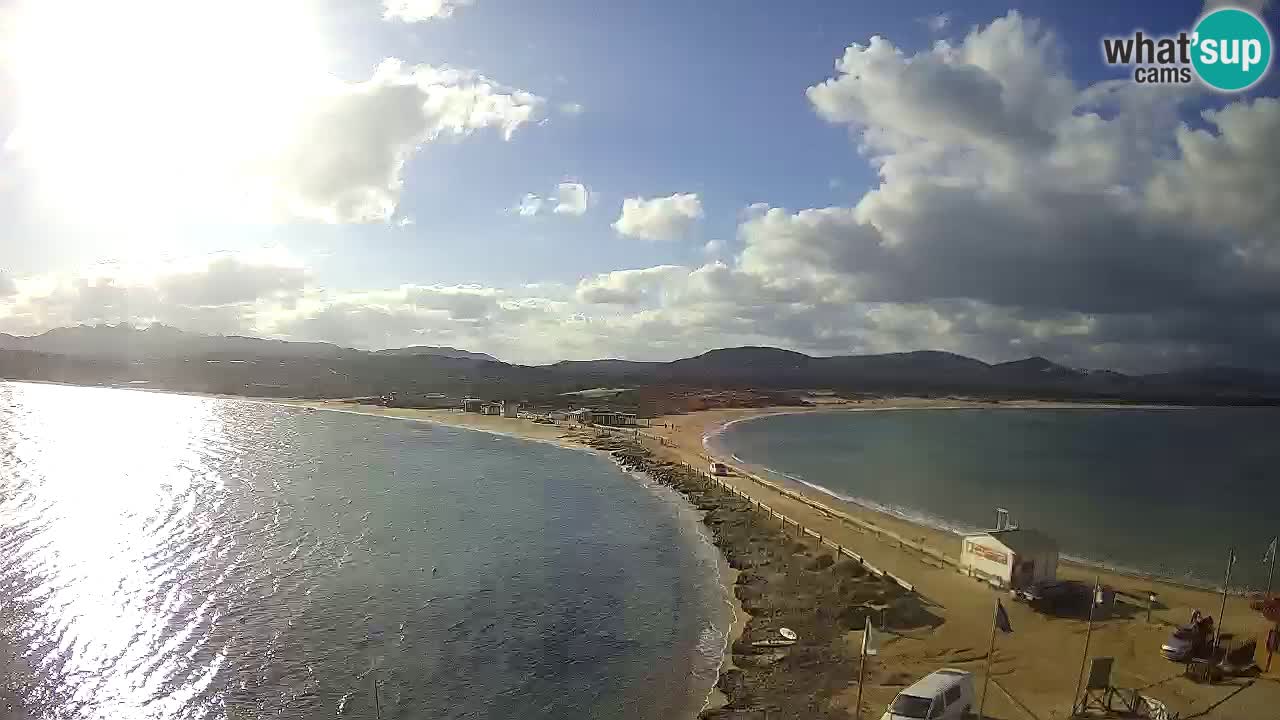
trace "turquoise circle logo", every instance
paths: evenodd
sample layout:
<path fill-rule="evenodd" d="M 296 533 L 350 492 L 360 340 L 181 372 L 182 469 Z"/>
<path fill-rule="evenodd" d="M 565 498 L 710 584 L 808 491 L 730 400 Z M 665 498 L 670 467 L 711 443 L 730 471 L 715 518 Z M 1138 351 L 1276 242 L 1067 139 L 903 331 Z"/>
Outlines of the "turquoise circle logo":
<path fill-rule="evenodd" d="M 1205 15 L 1194 28 L 1192 41 L 1193 45 L 1192 63 L 1202 81 L 1211 87 L 1226 92 L 1242 91 L 1257 83 L 1266 73 L 1271 61 L 1272 47 L 1270 34 L 1261 20 L 1250 12 L 1235 8 L 1223 8 Z"/>

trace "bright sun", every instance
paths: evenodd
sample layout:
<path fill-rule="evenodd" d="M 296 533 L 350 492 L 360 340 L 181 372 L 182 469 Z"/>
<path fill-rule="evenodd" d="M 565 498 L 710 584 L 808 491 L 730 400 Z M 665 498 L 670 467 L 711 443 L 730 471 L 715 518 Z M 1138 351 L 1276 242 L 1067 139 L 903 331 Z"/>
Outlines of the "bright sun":
<path fill-rule="evenodd" d="M 308 0 L 26 0 L 10 25 L 5 57 L 15 82 L 18 124 L 6 144 L 36 171 L 42 190 L 63 209 L 103 217 L 140 210 L 181 214 L 192 201 L 206 205 L 224 196 L 243 196 L 329 78 L 326 55 Z"/>

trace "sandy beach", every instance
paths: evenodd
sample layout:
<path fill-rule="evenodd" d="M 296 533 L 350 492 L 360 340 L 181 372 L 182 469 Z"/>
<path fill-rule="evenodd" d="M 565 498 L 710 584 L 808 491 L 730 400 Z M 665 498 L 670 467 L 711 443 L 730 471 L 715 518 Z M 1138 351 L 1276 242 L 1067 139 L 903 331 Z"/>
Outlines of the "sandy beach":
<path fill-rule="evenodd" d="M 956 571 L 952 566 L 902 544 L 898 540 L 953 558 L 959 554 L 960 537 L 839 500 L 804 486 L 780 487 L 740 471 L 725 480 L 738 490 L 865 557 L 870 562 L 911 582 L 944 621 L 936 628 L 892 634 L 869 669 L 863 705 L 878 714 L 904 683 L 947 665 L 983 673 L 995 600 L 1003 596 L 1016 632 L 998 636 L 986 714 L 996 718 L 1067 718 L 1083 654 L 1086 621 L 1043 615 Z M 1094 624 L 1089 655 L 1114 657 L 1113 685 L 1142 690 L 1184 716 L 1215 718 L 1271 718 L 1280 703 L 1280 684 L 1275 676 L 1249 680 L 1234 680 L 1210 686 L 1196 684 L 1181 676 L 1182 666 L 1161 658 L 1158 647 L 1173 625 L 1183 623 L 1196 607 L 1216 616 L 1221 595 L 1203 590 L 1063 562 L 1059 575 L 1092 583 L 1094 577 L 1133 599 Z M 707 411 L 659 418 L 643 433 L 659 440 L 644 443 L 655 455 L 704 469 L 707 462 L 703 439 L 733 421 L 771 413 L 813 411 L 799 408 L 758 408 Z M 583 444 L 563 428 L 524 420 L 465 414 L 450 410 L 385 409 L 332 402 L 304 402 L 293 404 L 423 420 L 562 443 Z M 992 404 L 950 399 L 895 399 L 819 405 L 815 410 L 965 407 L 988 407 Z M 1240 597 L 1229 598 L 1224 631 L 1262 638 L 1267 623 Z M 857 678 L 850 678 L 846 695 L 838 699 L 852 712 Z M 1160 599 L 1147 623 L 1145 597 L 1153 589 Z M 1084 407 L 1079 404 L 1020 402 L 1015 407 Z M 844 641 L 856 644 L 859 634 L 851 631 Z"/>

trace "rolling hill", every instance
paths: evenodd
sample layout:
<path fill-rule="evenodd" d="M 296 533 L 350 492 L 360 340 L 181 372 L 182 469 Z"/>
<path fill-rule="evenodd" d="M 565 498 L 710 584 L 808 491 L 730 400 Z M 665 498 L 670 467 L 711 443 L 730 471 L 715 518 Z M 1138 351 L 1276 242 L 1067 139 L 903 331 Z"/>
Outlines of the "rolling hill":
<path fill-rule="evenodd" d="M 259 396 L 346 397 L 402 393 L 442 393 L 512 399 L 553 398 L 562 393 L 598 387 L 665 388 L 748 389 L 783 391 L 824 389 L 845 393 L 898 394 L 963 394 L 993 398 L 1031 397 L 1189 403 L 1280 403 L 1280 373 L 1250 369 L 1213 367 L 1131 376 L 1110 370 L 1079 370 L 1039 357 L 994 364 L 951 353 L 936 351 L 820 357 L 772 347 L 724 348 L 669 362 L 640 362 L 617 359 L 560 362 L 540 367 L 503 363 L 488 355 L 448 347 L 422 346 L 366 351 L 329 344 L 192 333 L 156 324 L 144 330 L 125 326 L 84 326 L 57 329 L 32 337 L 0 335 L 0 377 L 107 385 L 130 384 L 169 389 Z"/>

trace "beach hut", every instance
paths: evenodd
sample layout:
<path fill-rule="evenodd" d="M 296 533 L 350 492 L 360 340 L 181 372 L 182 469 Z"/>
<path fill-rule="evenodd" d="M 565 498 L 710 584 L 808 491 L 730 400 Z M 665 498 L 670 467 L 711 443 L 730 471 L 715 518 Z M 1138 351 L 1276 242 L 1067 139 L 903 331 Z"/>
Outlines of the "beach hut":
<path fill-rule="evenodd" d="M 463 398 L 461 402 L 463 411 L 469 412 L 482 413 L 485 403 L 482 399 L 469 397 L 467 398 Z"/>
<path fill-rule="evenodd" d="M 499 416 L 502 414 L 502 406 L 497 403 L 483 403 L 481 407 L 481 411 L 482 415 Z"/>
<path fill-rule="evenodd" d="M 960 569 L 1001 587 L 1020 589 L 1038 582 L 1055 580 L 1058 561 L 1058 546 L 1052 538 L 1036 530 L 1012 527 L 998 529 L 964 536 L 960 558 Z"/>

